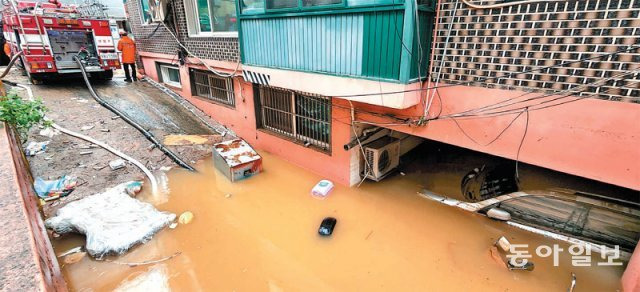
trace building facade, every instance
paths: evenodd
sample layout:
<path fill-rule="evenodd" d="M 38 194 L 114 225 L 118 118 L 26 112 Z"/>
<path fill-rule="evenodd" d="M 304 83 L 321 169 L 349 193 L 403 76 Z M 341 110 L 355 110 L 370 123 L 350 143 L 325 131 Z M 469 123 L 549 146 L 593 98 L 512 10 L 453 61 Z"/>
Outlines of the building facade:
<path fill-rule="evenodd" d="M 140 63 L 148 76 L 167 85 L 256 147 L 345 185 L 358 184 L 370 163 L 358 146 L 352 147 L 355 137 L 365 137 L 371 128 L 390 129 L 400 141 L 400 155 L 415 146 L 415 137 L 435 140 L 633 189 L 640 189 L 640 130 L 636 123 L 640 117 L 640 19 L 640 1 L 610 1 L 606 0 L 537 2 L 521 5 L 501 1 L 419 0 L 174 0 L 168 2 L 164 22 L 154 22 L 147 0 L 128 0 L 126 6 L 139 51 Z"/>

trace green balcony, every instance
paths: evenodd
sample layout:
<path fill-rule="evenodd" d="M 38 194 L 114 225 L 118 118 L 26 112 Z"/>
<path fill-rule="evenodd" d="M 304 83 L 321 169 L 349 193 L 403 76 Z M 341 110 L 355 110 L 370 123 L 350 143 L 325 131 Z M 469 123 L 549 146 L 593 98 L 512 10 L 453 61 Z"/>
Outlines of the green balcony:
<path fill-rule="evenodd" d="M 412 1 L 388 0 L 239 0 L 237 7 L 239 18 L 239 34 L 242 60 L 243 64 L 261 67 L 308 72 L 408 84 L 426 76 L 430 54 L 434 17 L 434 0 L 421 0 L 417 2 Z"/>

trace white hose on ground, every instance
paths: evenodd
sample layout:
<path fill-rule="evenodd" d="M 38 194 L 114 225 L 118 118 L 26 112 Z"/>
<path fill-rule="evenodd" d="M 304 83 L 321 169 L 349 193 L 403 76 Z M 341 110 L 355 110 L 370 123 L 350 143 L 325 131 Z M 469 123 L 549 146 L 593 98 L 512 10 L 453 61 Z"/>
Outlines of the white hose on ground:
<path fill-rule="evenodd" d="M 144 172 L 145 175 L 149 178 L 151 185 L 153 196 L 158 195 L 158 186 L 156 177 L 152 174 L 150 170 L 145 167 L 142 163 L 131 157 L 125 154 L 103 142 L 97 140 L 88 136 L 78 133 L 72 131 L 53 123 L 52 127 L 58 130 L 63 133 L 89 142 L 95 144 L 116 155 L 130 162 L 135 165 Z M 25 89 L 29 98 L 29 100 L 33 101 L 33 94 L 29 86 L 18 84 L 16 85 Z"/>

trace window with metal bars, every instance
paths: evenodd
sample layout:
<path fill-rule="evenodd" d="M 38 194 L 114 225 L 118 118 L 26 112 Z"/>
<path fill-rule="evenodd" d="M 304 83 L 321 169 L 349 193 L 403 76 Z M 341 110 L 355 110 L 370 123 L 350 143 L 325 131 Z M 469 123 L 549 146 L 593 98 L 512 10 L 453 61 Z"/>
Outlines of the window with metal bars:
<path fill-rule="evenodd" d="M 233 82 L 233 78 L 223 78 L 207 72 L 198 70 L 191 70 L 192 90 L 192 94 L 209 100 L 231 106 L 235 106 L 235 100 Z"/>
<path fill-rule="evenodd" d="M 268 86 L 260 86 L 258 91 L 257 108 L 259 117 L 258 122 L 258 127 L 283 136 L 307 146 L 312 146 L 325 152 L 331 153 L 331 98 L 329 97 L 297 92 Z"/>

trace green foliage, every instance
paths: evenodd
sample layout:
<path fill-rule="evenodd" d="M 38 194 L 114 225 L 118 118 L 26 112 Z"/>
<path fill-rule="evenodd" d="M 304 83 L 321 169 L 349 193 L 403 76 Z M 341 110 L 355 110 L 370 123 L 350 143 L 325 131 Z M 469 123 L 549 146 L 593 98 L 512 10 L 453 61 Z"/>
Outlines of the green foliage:
<path fill-rule="evenodd" d="M 15 92 L 11 92 L 6 96 L 0 97 L 0 121 L 4 121 L 11 125 L 15 126 L 19 132 L 24 138 L 31 127 L 42 124 L 49 127 L 52 122 L 44 120 L 44 116 L 47 109 L 41 100 L 28 101 L 21 99 Z"/>

